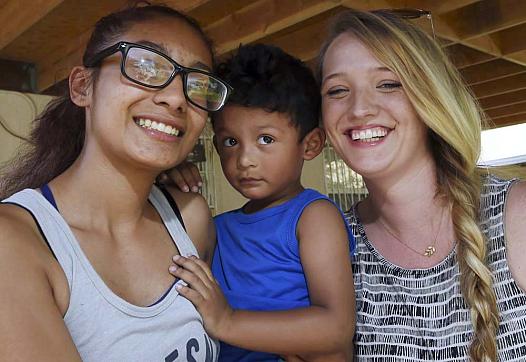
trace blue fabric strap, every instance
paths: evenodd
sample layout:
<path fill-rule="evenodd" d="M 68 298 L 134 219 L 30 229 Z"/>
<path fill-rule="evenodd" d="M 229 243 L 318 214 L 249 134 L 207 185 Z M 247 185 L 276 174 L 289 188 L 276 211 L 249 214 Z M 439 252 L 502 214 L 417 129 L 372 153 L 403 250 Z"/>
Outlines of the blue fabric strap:
<path fill-rule="evenodd" d="M 42 194 L 54 208 L 58 211 L 59 211 L 55 200 L 51 190 L 48 185 L 47 182 L 40 187 Z"/>

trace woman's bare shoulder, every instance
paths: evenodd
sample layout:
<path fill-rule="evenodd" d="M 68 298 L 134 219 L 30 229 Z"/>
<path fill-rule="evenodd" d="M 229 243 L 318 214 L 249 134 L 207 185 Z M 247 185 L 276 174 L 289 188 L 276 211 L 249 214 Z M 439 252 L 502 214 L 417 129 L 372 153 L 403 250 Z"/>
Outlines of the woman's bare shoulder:
<path fill-rule="evenodd" d="M 505 216 L 505 233 L 507 249 L 508 263 L 513 276 L 521 288 L 526 292 L 526 267 L 523 262 L 526 258 L 526 224 L 524 221 L 526 218 L 526 181 L 520 181 L 514 183 L 509 192 L 506 203 Z"/>
<path fill-rule="evenodd" d="M 67 282 L 57 262 L 43 240 L 32 216 L 26 210 L 14 205 L 0 204 L 0 274 L 0 304 L 6 313 L 0 313 L 0 333 L 6 340 L 1 354 L 8 358 L 34 360 L 37 355 L 39 360 L 62 360 L 81 361 L 63 321 L 63 315 L 67 307 Z"/>
<path fill-rule="evenodd" d="M 31 214 L 27 211 L 19 206 L 8 204 L 0 204 L 0 229 L 2 232 L 0 235 L 0 263 L 3 267 L 11 269 L 16 263 L 17 269 L 21 266 L 32 269 L 45 267 L 46 271 L 50 260 L 54 260 L 51 252 L 43 240 L 36 223 Z M 19 275 L 11 275 L 16 279 Z"/>

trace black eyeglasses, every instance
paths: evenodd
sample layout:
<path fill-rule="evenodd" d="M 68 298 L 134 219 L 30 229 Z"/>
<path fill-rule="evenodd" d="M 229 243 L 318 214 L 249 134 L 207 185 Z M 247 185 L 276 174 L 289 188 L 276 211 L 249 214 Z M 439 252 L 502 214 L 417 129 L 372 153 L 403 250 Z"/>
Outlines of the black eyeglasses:
<path fill-rule="evenodd" d="M 95 67 L 103 59 L 119 51 L 122 55 L 121 62 L 121 72 L 124 77 L 135 83 L 148 88 L 161 89 L 169 85 L 177 75 L 181 73 L 185 98 L 192 104 L 203 110 L 212 112 L 221 110 L 233 88 L 225 82 L 206 71 L 182 66 L 172 59 L 158 50 L 148 46 L 127 42 L 119 42 L 101 51 L 85 62 L 85 67 Z"/>

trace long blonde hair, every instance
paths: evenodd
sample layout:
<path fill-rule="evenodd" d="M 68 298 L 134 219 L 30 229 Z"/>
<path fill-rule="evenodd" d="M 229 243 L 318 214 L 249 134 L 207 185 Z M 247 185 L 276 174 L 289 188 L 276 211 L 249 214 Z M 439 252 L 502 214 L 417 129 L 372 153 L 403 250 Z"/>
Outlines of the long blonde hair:
<path fill-rule="evenodd" d="M 476 164 L 480 156 L 481 130 L 484 117 L 482 111 L 455 68 L 437 43 L 416 26 L 388 11 L 363 12 L 349 9 L 336 18 L 326 42 L 320 52 L 318 72 L 320 76 L 325 54 L 331 43 L 342 33 L 350 34 L 367 46 L 377 58 L 398 76 L 407 95 L 420 118 L 429 128 L 430 142 L 437 167 L 437 194 L 446 197 L 450 204 L 454 229 L 457 240 L 458 263 L 461 272 L 460 283 L 463 296 L 470 309 L 474 332 L 469 352 L 472 361 L 496 361 L 496 333 L 499 323 L 499 317 L 493 285 L 493 276 L 486 263 L 486 240 L 478 225 L 481 184 L 481 179 Z"/>

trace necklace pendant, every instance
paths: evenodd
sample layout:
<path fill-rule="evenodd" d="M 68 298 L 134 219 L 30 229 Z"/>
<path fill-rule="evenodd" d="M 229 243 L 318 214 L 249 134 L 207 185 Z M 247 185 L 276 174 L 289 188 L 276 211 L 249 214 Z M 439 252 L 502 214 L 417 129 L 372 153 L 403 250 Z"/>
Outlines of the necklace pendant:
<path fill-rule="evenodd" d="M 425 251 L 424 254 L 424 256 L 430 257 L 436 252 L 436 248 L 433 246 L 428 246 Z"/>

